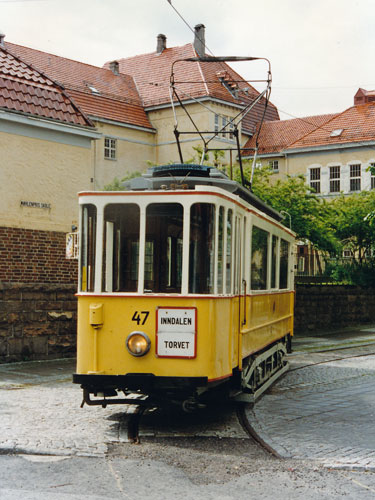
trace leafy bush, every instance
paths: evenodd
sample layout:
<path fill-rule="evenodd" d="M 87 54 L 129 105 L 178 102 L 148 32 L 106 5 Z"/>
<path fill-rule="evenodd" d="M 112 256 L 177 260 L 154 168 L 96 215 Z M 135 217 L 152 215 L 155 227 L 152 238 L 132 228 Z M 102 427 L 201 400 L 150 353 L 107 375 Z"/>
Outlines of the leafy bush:
<path fill-rule="evenodd" d="M 371 287 L 375 287 L 375 260 L 373 259 L 362 263 L 352 262 L 345 264 L 337 262 L 332 262 L 326 265 L 325 275 L 330 277 L 337 283 Z"/>

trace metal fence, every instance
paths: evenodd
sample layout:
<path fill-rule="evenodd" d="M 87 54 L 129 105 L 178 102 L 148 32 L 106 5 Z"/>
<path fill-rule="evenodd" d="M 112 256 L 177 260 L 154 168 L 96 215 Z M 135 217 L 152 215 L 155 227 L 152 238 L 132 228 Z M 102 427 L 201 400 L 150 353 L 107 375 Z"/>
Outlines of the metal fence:
<path fill-rule="evenodd" d="M 338 281 L 342 281 L 343 277 L 362 272 L 366 269 L 370 269 L 375 267 L 375 261 L 374 257 L 366 257 L 360 260 L 352 256 L 333 257 L 321 253 L 317 251 L 306 253 L 298 253 L 294 254 L 295 262 L 295 272 L 296 282 L 304 283 L 309 282 L 321 282 L 334 283 Z"/>

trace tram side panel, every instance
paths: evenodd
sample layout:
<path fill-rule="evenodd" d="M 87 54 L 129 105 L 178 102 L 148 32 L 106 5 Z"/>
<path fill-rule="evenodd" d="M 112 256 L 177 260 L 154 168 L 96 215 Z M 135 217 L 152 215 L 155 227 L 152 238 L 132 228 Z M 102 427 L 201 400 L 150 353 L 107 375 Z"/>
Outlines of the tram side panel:
<path fill-rule="evenodd" d="M 294 294 L 291 290 L 286 292 L 254 295 L 248 296 L 246 302 L 248 314 L 246 324 L 242 326 L 241 330 L 242 338 L 242 358 L 261 350 L 279 340 L 283 338 L 288 334 L 293 335 L 293 308 Z"/>

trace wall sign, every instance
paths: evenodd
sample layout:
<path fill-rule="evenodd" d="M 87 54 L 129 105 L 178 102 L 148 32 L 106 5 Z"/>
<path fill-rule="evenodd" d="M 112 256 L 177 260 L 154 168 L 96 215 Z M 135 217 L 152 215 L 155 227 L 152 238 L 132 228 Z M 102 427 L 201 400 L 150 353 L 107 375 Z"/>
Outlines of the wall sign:
<path fill-rule="evenodd" d="M 45 209 L 51 209 L 51 203 L 34 202 L 30 201 L 21 201 L 20 204 L 21 207 L 40 208 Z"/>

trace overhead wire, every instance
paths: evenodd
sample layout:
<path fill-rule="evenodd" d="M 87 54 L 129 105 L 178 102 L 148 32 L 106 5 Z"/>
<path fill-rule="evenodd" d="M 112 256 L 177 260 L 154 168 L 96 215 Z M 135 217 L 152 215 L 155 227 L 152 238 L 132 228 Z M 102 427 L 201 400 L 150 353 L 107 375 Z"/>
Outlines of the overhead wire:
<path fill-rule="evenodd" d="M 270 62 L 266 59 L 265 59 L 269 66 L 268 71 L 268 75 L 267 82 L 267 88 L 265 92 L 265 100 L 263 112 L 259 127 L 258 128 L 256 138 L 256 147 L 258 147 L 258 142 L 260 133 L 265 116 L 268 104 L 270 102 L 271 86 L 271 77 Z M 203 45 L 206 50 L 215 58 L 214 54 L 206 44 L 205 40 L 202 40 L 198 33 L 192 28 L 180 12 L 176 8 L 172 3 L 172 0 L 166 0 L 172 8 L 194 35 L 198 37 L 200 41 Z M 218 136 L 221 131 L 225 129 L 227 125 L 225 125 L 210 139 L 212 139 L 216 136 Z M 234 120 L 239 116 L 237 114 L 234 118 L 229 120 L 228 125 L 234 124 Z M 219 61 L 220 66 L 227 72 L 227 66 L 223 63 Z M 241 154 L 241 148 L 238 152 L 242 173 Z M 241 80 L 249 84 L 251 80 Z M 247 109 L 250 105 L 252 109 L 251 103 L 246 106 L 245 110 Z M 253 178 L 253 173 L 252 171 L 251 179 Z M 251 180 L 249 187 L 251 190 Z M 203 151 L 202 158 L 203 160 L 204 153 Z M 245 117 L 243 116 L 240 121 Z M 204 143 L 206 148 L 205 140 Z M 238 89 L 242 91 L 242 89 Z M 255 160 L 253 163 L 255 164 Z"/>
<path fill-rule="evenodd" d="M 0 0 L 0 3 L 18 3 L 35 2 L 39 2 L 54 1 L 58 1 L 56 0 Z"/>
<path fill-rule="evenodd" d="M 293 119 L 297 119 L 314 127 L 312 131 L 306 133 L 310 133 L 316 130 L 320 129 L 329 132 L 333 131 L 329 128 L 325 127 L 326 123 L 320 126 L 318 126 L 307 118 L 301 118 L 282 110 L 278 108 L 280 112 L 292 117 Z M 258 151 L 260 133 L 263 125 L 267 106 L 270 101 L 271 88 L 269 88 L 269 91 L 266 96 L 266 101 L 261 121 L 259 127 L 257 127 L 255 142 L 256 146 L 256 151 Z M 172 0 L 166 0 L 172 8 L 180 18 L 193 34 L 196 34 L 195 31 L 189 24 L 183 16 L 172 3 Z M 214 54 L 202 39 L 197 35 L 199 39 L 204 46 L 210 54 L 215 58 Z M 221 68 L 226 69 L 225 65 L 220 62 Z M 353 86 L 347 87 L 331 87 L 333 88 L 352 88 Z M 369 144 L 368 148 L 375 150 L 375 146 L 370 146 Z M 330 87 L 319 87 L 318 90 L 321 89 L 330 88 Z M 253 81 L 251 80 L 246 80 L 247 84 Z M 332 113 L 334 115 L 338 115 L 342 113 Z M 327 113 L 329 116 L 331 113 Z M 330 119 L 327 121 L 331 121 Z"/>

